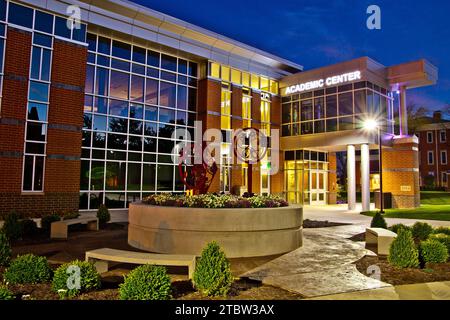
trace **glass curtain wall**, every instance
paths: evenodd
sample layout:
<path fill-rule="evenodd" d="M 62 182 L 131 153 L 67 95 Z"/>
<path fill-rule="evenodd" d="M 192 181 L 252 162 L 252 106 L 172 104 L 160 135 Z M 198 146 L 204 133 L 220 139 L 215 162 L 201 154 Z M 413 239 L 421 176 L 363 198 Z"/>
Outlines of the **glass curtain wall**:
<path fill-rule="evenodd" d="M 361 128 L 363 121 L 367 118 L 374 118 L 382 122 L 385 133 L 394 133 L 394 118 L 392 94 L 385 89 L 369 82 L 361 82 L 309 92 L 301 94 L 296 94 L 282 98 L 282 136 L 291 136 L 313 134 L 357 129 Z"/>
<path fill-rule="evenodd" d="M 91 33 L 88 33 L 87 40 L 89 47 L 85 95 L 82 160 L 81 161 L 81 209 L 96 209 L 102 202 L 111 208 L 126 208 L 128 203 L 157 192 L 184 192 L 184 186 L 180 177 L 178 167 L 172 163 L 172 155 L 176 154 L 175 145 L 182 141 L 194 141 L 194 122 L 196 118 L 197 94 L 197 78 L 198 66 L 195 62 Z M 171 134 L 176 130 L 184 133 L 173 139 Z"/>

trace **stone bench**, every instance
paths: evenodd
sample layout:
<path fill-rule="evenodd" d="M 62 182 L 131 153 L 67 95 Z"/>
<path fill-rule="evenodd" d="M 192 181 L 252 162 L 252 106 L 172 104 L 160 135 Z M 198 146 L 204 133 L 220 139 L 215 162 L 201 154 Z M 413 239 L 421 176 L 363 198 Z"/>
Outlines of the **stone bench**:
<path fill-rule="evenodd" d="M 109 262 L 114 262 L 134 264 L 147 264 L 163 266 L 181 266 L 188 267 L 188 273 L 189 279 L 193 279 L 193 274 L 195 270 L 196 260 L 196 256 L 192 255 L 159 254 L 135 252 L 105 248 L 85 252 L 86 254 L 86 261 L 93 262 L 98 272 L 101 273 L 107 272 L 109 268 Z"/>
<path fill-rule="evenodd" d="M 390 246 L 393 241 L 397 236 L 397 234 L 389 230 L 381 228 L 366 228 L 366 245 L 375 245 L 377 248 L 377 255 L 389 255 L 389 250 Z"/>
<path fill-rule="evenodd" d="M 88 217 L 84 218 L 80 218 L 64 220 L 58 221 L 51 223 L 51 239 L 63 239 L 67 240 L 68 236 L 68 228 L 70 225 L 81 224 L 86 224 L 88 230 L 95 231 L 99 231 L 99 223 L 98 218 L 94 217 L 89 218 Z"/>

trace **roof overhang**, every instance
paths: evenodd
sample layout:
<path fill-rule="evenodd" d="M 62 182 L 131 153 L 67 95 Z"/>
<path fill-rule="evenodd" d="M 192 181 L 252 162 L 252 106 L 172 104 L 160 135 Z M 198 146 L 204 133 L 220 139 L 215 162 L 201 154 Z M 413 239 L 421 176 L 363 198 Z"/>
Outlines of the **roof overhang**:
<path fill-rule="evenodd" d="M 90 25 L 95 25 L 109 29 L 118 34 L 126 35 L 132 43 L 135 39 L 145 40 L 166 47 L 190 54 L 199 58 L 216 61 L 246 71 L 253 72 L 275 78 L 278 78 L 304 70 L 302 66 L 287 60 L 242 43 L 205 29 L 129 1 L 119 0 L 18 0 L 25 3 L 67 16 L 66 10 L 68 5 L 76 5 L 80 7 L 82 20 Z"/>
<path fill-rule="evenodd" d="M 404 88 L 409 89 L 433 85 L 437 83 L 438 77 L 438 69 L 425 59 L 420 60 L 389 67 L 387 69 L 387 77 L 389 82 L 391 86 L 406 87 Z"/>

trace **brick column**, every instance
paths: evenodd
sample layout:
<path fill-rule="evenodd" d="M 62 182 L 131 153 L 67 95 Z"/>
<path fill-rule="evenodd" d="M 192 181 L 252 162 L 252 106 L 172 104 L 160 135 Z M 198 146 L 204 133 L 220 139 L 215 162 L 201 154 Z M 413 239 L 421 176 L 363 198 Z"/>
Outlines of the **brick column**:
<path fill-rule="evenodd" d="M 33 213 L 28 211 L 38 209 L 39 204 L 31 198 L 22 196 L 22 175 L 25 127 L 27 108 L 28 84 L 30 63 L 31 45 L 32 38 L 31 33 L 24 31 L 11 28 L 8 28 L 8 36 L 6 41 L 3 88 L 3 96 L 0 108 L 0 217 L 13 210 L 29 215 Z"/>
<path fill-rule="evenodd" d="M 198 120 L 202 122 L 204 132 L 208 129 L 221 129 L 221 120 L 220 116 L 221 110 L 221 84 L 220 82 L 207 79 L 203 79 L 198 82 L 199 87 L 198 90 Z M 219 169 L 210 186 L 209 192 L 220 192 L 220 171 Z"/>
<path fill-rule="evenodd" d="M 388 192 L 392 193 L 392 204 L 393 208 L 415 208 L 420 206 L 419 170 L 418 149 L 418 138 L 415 136 L 396 138 L 392 148 L 384 148 L 382 152 L 383 164 L 382 172 L 383 176 L 383 192 Z"/>
<path fill-rule="evenodd" d="M 243 92 L 241 87 L 233 85 L 232 87 L 231 104 L 232 123 L 231 124 L 233 130 L 237 130 L 243 128 L 242 111 L 242 106 Z M 243 185 L 242 172 L 242 166 L 234 156 L 234 163 L 232 164 L 231 177 L 231 191 L 234 192 L 235 188 Z"/>
<path fill-rule="evenodd" d="M 330 204 L 336 204 L 337 202 L 337 164 L 336 153 L 329 153 L 328 156 L 329 165 L 328 172 L 328 196 L 327 203 Z"/>

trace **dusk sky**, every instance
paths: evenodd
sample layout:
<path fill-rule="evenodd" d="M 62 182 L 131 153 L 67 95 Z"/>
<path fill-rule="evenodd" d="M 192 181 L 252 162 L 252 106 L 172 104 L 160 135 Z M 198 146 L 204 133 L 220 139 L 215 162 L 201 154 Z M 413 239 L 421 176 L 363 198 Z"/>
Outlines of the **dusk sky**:
<path fill-rule="evenodd" d="M 444 108 L 450 101 L 450 28 L 449 24 L 450 0 L 402 0 L 398 1 L 380 0 L 296 0 L 275 1 L 259 0 L 248 1 L 228 0 L 227 2 L 206 0 L 132 0 L 135 2 L 245 43 L 300 64 L 307 70 L 363 56 L 368 56 L 387 66 L 424 58 L 439 68 L 439 78 L 437 86 L 409 90 L 408 101 L 435 110 Z M 380 6 L 382 19 L 382 30 L 370 30 L 366 28 L 367 7 L 373 4 Z"/>

